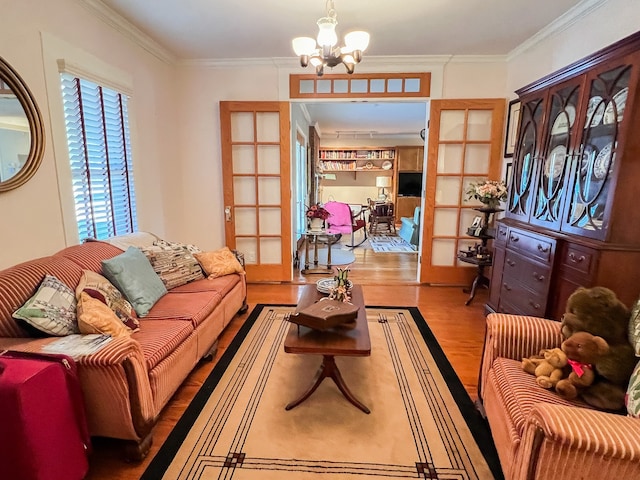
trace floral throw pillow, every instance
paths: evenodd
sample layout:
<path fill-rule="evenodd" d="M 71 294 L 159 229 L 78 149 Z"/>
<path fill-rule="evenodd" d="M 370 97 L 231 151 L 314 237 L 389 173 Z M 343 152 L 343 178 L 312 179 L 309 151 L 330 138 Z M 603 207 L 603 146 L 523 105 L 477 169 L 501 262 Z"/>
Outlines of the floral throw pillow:
<path fill-rule="evenodd" d="M 640 418 L 640 362 L 638 362 L 631 376 L 626 395 L 626 404 L 628 415 L 636 418 Z"/>
<path fill-rule="evenodd" d="M 634 348 L 636 356 L 640 356 L 640 299 L 637 300 L 632 309 L 629 324 L 629 340 Z"/>
<path fill-rule="evenodd" d="M 108 306 L 101 301 L 91 297 L 86 291 L 82 291 L 78 299 L 77 313 L 79 329 L 82 334 L 102 334 L 109 335 L 113 337 L 129 336 L 132 332 L 116 315 Z"/>
<path fill-rule="evenodd" d="M 13 318 L 24 321 L 32 327 L 50 336 L 64 336 L 79 333 L 76 314 L 76 299 L 74 291 L 54 276 L 46 275 L 35 294 L 21 307 L 12 314 Z"/>
<path fill-rule="evenodd" d="M 98 273 L 85 269 L 76 290 L 76 298 L 79 302 L 81 293 L 85 292 L 91 297 L 100 301 L 112 310 L 125 326 L 133 331 L 137 331 L 140 325 L 135 311 L 131 303 L 127 301 L 119 290 L 106 278 Z"/>

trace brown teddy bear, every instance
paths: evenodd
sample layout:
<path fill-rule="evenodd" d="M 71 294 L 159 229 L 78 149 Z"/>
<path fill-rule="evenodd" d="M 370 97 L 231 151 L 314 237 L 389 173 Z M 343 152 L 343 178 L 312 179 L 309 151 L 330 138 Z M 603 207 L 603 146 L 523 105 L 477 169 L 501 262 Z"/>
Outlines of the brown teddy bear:
<path fill-rule="evenodd" d="M 579 331 L 584 331 L 600 337 L 610 344 L 627 343 L 627 335 L 630 313 L 626 306 L 620 301 L 612 290 L 604 287 L 597 286 L 590 288 L 580 287 L 573 292 L 567 302 L 565 313 L 562 318 L 561 329 L 562 335 L 566 339 Z"/>
<path fill-rule="evenodd" d="M 561 379 L 565 378 L 568 373 L 567 365 L 568 361 L 566 354 L 559 348 L 541 350 L 540 355 L 522 359 L 522 366 L 523 370 L 536 376 L 536 383 L 542 387 L 548 389 L 554 388 Z"/>
<path fill-rule="evenodd" d="M 558 382 L 556 389 L 560 394 L 569 398 L 574 398 L 579 393 L 583 400 L 591 405 L 604 410 L 619 410 L 624 408 L 624 399 L 628 383 L 636 362 L 633 348 L 627 341 L 616 344 L 610 344 L 603 338 L 584 331 L 575 333 L 562 343 L 562 350 L 570 360 L 570 364 L 582 366 L 584 373 L 581 378 L 576 370 L 569 375 L 567 382 Z"/>

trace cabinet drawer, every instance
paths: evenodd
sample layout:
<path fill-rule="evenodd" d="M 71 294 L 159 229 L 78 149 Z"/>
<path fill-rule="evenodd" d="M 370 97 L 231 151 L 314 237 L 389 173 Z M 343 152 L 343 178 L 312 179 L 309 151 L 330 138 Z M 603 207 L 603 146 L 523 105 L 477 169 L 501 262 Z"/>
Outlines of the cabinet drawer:
<path fill-rule="evenodd" d="M 518 282 L 504 277 L 501 289 L 501 304 L 508 304 L 515 308 L 515 312 L 524 315 L 543 317 L 545 316 L 547 295 L 537 294 L 530 291 Z"/>
<path fill-rule="evenodd" d="M 502 245 L 506 245 L 507 244 L 508 234 L 509 230 L 507 226 L 502 224 L 498 224 L 495 235 L 494 243 Z"/>
<path fill-rule="evenodd" d="M 503 277 L 517 281 L 536 293 L 546 295 L 550 284 L 551 268 L 550 266 L 534 262 L 523 256 L 512 251 L 507 251 L 505 256 Z"/>
<path fill-rule="evenodd" d="M 562 249 L 561 263 L 563 267 L 567 267 L 578 271 L 585 274 L 590 275 L 595 266 L 597 259 L 597 251 L 585 247 L 568 244 L 565 244 Z"/>
<path fill-rule="evenodd" d="M 510 250 L 518 250 L 526 255 L 535 257 L 547 263 L 551 263 L 556 243 L 554 239 L 544 236 L 531 234 L 515 229 L 510 229 L 508 235 L 507 245 Z"/>

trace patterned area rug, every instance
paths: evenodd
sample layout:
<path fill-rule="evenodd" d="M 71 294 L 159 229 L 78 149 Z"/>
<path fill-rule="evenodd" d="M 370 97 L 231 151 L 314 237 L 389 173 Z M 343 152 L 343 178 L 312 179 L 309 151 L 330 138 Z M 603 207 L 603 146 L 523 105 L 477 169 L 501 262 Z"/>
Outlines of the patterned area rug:
<path fill-rule="evenodd" d="M 416 247 L 406 241 L 402 238 L 396 235 L 377 235 L 369 237 L 369 242 L 374 252 L 379 253 L 417 253 Z"/>
<path fill-rule="evenodd" d="M 345 381 L 355 396 L 372 411 L 367 415 L 346 400 L 332 381 L 326 379 L 306 401 L 289 411 L 283 408 L 310 385 L 322 358 L 317 356 L 288 354 L 283 351 L 284 336 L 292 324 L 286 320 L 295 307 L 258 305 L 219 362 L 141 478 L 146 479 L 206 479 L 273 480 L 402 478 L 445 479 L 450 480 L 502 478 L 496 452 L 486 423 L 479 415 L 417 308 L 366 308 L 371 341 L 371 357 L 337 357 L 336 361 Z"/>

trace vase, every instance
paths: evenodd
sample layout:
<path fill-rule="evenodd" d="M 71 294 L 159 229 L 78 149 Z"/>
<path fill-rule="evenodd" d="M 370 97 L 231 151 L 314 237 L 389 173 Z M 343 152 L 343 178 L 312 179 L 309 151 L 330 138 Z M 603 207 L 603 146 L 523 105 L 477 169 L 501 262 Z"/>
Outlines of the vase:
<path fill-rule="evenodd" d="M 310 223 L 310 230 L 313 231 L 320 231 L 323 229 L 324 221 L 323 219 L 319 218 L 311 218 Z"/>
<path fill-rule="evenodd" d="M 496 198 L 483 198 L 485 199 L 481 199 L 482 204 L 483 202 L 484 208 L 491 209 L 498 209 L 500 204 L 500 200 Z"/>

